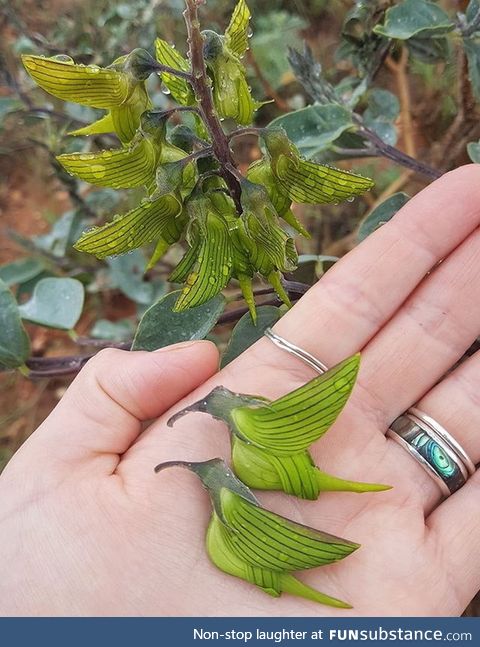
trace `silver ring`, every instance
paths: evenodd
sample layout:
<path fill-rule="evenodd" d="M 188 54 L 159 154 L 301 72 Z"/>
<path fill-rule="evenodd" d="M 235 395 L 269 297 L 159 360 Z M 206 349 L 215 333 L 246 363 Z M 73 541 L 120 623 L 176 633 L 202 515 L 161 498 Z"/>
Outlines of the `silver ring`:
<path fill-rule="evenodd" d="M 280 348 L 294 355 L 321 374 L 325 373 L 328 369 L 326 365 L 306 351 L 286 340 L 275 332 L 270 328 L 266 328 L 264 334 L 267 338 Z"/>
<path fill-rule="evenodd" d="M 413 406 L 406 412 L 394 420 L 386 435 L 406 449 L 435 481 L 445 496 L 449 496 L 465 484 L 468 479 L 475 471 L 475 466 L 468 455 L 454 438 L 435 419 Z"/>

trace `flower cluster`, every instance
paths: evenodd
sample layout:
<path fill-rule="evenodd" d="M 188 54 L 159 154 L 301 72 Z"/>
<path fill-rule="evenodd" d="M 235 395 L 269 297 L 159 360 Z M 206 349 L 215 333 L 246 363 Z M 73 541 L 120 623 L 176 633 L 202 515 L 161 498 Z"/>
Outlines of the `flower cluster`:
<path fill-rule="evenodd" d="M 155 245 L 148 267 L 152 267 L 172 244 L 182 241 L 188 246 L 184 257 L 171 276 L 171 280 L 184 285 L 174 309 L 178 311 L 201 305 L 224 289 L 232 278 L 238 281 L 255 322 L 256 317 L 252 281 L 257 274 L 270 282 L 282 300 L 289 306 L 289 299 L 282 285 L 282 274 L 295 268 L 297 260 L 293 234 L 308 235 L 291 210 L 292 203 L 335 203 L 363 193 L 373 187 L 370 179 L 303 159 L 283 130 L 276 128 L 257 129 L 266 149 L 264 157 L 250 166 L 243 178 L 236 169 L 226 168 L 218 158 L 202 100 L 198 95 L 191 60 L 184 57 L 171 45 L 158 37 L 155 44 L 156 60 L 144 49 L 136 49 L 105 67 L 77 64 L 68 56 L 45 57 L 29 55 L 23 57 L 24 66 L 32 78 L 45 90 L 56 97 L 108 111 L 95 123 L 70 133 L 74 135 L 89 135 L 113 132 L 118 136 L 122 147 L 98 152 L 59 155 L 58 160 L 70 174 L 94 185 L 115 188 L 145 187 L 146 196 L 134 209 L 84 233 L 75 245 L 77 249 L 102 258 L 122 254 L 147 244 Z M 241 59 L 248 47 L 250 13 L 244 0 L 239 0 L 224 35 L 207 30 L 201 34 L 207 83 L 218 118 L 231 120 L 241 125 L 251 124 L 255 110 L 262 104 L 252 98 Z M 145 83 L 151 73 L 158 74 L 181 111 L 191 111 L 194 117 L 192 129 L 184 125 L 168 131 L 167 122 L 173 111 L 154 111 Z M 237 186 L 236 195 L 232 194 L 232 182 Z"/>

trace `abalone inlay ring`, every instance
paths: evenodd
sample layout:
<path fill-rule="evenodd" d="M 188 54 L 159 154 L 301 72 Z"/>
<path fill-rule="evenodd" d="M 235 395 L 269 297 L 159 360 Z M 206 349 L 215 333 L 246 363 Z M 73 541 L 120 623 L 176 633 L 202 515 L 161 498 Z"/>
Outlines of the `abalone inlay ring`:
<path fill-rule="evenodd" d="M 465 451 L 453 437 L 434 419 L 417 408 L 413 407 L 393 421 L 386 435 L 405 448 L 425 470 L 437 484 L 445 496 L 449 496 L 465 484 L 470 475 L 475 472 L 475 466 Z"/>

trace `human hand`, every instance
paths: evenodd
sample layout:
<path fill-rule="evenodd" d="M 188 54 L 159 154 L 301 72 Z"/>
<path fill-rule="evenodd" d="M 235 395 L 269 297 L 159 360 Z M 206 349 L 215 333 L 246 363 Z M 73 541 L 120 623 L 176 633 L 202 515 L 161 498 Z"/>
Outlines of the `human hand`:
<path fill-rule="evenodd" d="M 17 454 L 0 479 L 4 513 L 0 528 L 5 551 L 0 578 L 2 585 L 2 613 L 106 615 L 357 615 L 459 615 L 480 586 L 480 561 L 477 555 L 480 523 L 476 508 L 479 475 L 473 476 L 464 487 L 442 503 L 440 489 L 407 452 L 384 436 L 389 424 L 414 402 L 445 426 L 477 462 L 480 458 L 478 389 L 479 357 L 474 356 L 437 383 L 477 337 L 480 323 L 480 209 L 479 168 L 472 165 L 446 175 L 413 199 L 396 217 L 339 262 L 274 328 L 278 333 L 331 365 L 360 349 L 362 364 L 357 386 L 339 420 L 312 452 L 319 467 L 344 478 L 390 483 L 394 490 L 373 494 L 323 493 L 316 502 L 305 502 L 275 493 L 260 494 L 265 506 L 298 521 L 361 543 L 363 547 L 343 562 L 300 574 L 303 580 L 326 593 L 350 601 L 353 611 L 339 611 L 287 596 L 273 600 L 251 585 L 218 572 L 208 561 L 204 548 L 204 532 L 211 511 L 207 496 L 191 473 L 172 470 L 154 476 L 154 464 L 173 459 L 198 461 L 229 453 L 226 427 L 201 415 L 184 417 L 172 430 L 165 425 L 169 415 L 221 384 L 235 391 L 277 397 L 315 376 L 311 370 L 264 339 L 174 407 L 135 440 L 141 426 L 131 417 L 153 418 L 214 372 L 215 352 L 207 342 L 193 347 L 177 381 L 166 371 L 161 401 L 157 406 L 156 373 L 146 369 L 152 355 L 167 360 L 169 352 L 141 355 L 109 351 L 90 363 L 53 414 Z M 112 388 L 111 378 L 122 388 L 113 394 L 116 406 L 93 385 L 102 362 L 111 365 L 102 386 Z"/>

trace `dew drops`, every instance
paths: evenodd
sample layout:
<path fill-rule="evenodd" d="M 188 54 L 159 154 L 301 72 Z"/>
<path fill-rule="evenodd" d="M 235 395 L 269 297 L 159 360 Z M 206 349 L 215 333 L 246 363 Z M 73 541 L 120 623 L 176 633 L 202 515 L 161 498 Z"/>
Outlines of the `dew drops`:
<path fill-rule="evenodd" d="M 104 166 L 97 164 L 98 165 L 93 165 L 91 168 L 92 174 L 93 174 L 95 178 L 100 179 L 105 176 L 106 170 L 105 166 Z"/>
<path fill-rule="evenodd" d="M 52 57 L 52 59 L 56 61 L 70 64 L 74 64 L 74 61 L 70 56 L 62 54 L 60 54 Z"/>

